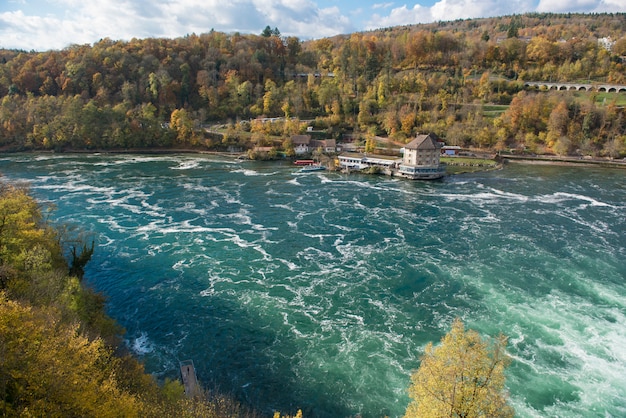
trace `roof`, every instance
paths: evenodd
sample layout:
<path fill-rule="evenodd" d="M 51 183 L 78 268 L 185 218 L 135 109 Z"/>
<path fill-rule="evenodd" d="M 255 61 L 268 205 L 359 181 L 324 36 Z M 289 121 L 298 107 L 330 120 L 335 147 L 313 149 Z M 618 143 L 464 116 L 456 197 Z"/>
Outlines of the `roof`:
<path fill-rule="evenodd" d="M 336 148 L 336 143 L 335 139 L 315 140 L 312 139 L 309 145 L 313 148 L 321 147 L 324 148 Z"/>
<path fill-rule="evenodd" d="M 405 146 L 405 149 L 418 150 L 435 150 L 441 148 L 441 145 L 438 141 L 437 135 L 433 133 L 430 133 L 426 135 L 417 135 L 416 138 Z"/>
<path fill-rule="evenodd" d="M 334 139 L 326 139 L 325 142 L 325 146 L 328 148 L 336 148 L 336 140 Z"/>
<path fill-rule="evenodd" d="M 291 138 L 293 145 L 298 145 L 300 144 L 307 145 L 309 144 L 311 140 L 311 136 L 309 135 L 293 135 Z"/>
<path fill-rule="evenodd" d="M 397 156 L 379 155 L 368 155 L 367 154 L 346 152 L 339 155 L 339 159 L 344 158 L 356 158 L 367 161 L 371 162 L 378 161 L 398 161 L 402 160 Z"/>

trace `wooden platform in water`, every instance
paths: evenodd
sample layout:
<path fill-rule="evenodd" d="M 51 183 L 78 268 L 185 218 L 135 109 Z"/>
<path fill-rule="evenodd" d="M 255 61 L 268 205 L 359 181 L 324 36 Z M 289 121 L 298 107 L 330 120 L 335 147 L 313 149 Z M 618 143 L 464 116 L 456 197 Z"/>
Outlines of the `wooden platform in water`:
<path fill-rule="evenodd" d="M 191 397 L 198 396 L 201 392 L 200 387 L 198 383 L 196 374 L 194 364 L 192 360 L 186 360 L 180 362 L 180 369 L 182 380 L 184 387 L 186 396 Z"/>

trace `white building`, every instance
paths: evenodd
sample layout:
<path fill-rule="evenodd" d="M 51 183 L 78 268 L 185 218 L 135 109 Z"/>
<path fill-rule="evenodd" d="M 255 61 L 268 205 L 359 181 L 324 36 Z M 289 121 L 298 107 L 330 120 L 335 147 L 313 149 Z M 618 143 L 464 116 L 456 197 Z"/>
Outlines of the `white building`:
<path fill-rule="evenodd" d="M 309 135 L 293 135 L 291 138 L 293 143 L 294 151 L 296 155 L 301 155 L 306 154 L 310 152 L 310 148 L 311 136 Z"/>
<path fill-rule="evenodd" d="M 599 46 L 605 49 L 610 52 L 611 52 L 614 45 L 615 45 L 615 41 L 612 40 L 611 37 L 602 37 L 604 38 L 599 38 L 598 41 Z"/>
<path fill-rule="evenodd" d="M 312 139 L 310 135 L 293 135 L 291 138 L 294 149 L 295 155 L 300 155 L 309 154 L 318 149 L 321 149 L 321 151 L 328 154 L 332 154 L 337 152 L 337 147 L 335 139 L 331 139 L 319 140 Z"/>
<path fill-rule="evenodd" d="M 354 170 L 362 170 L 374 167 L 378 167 L 382 169 L 393 170 L 397 168 L 401 160 L 397 157 L 375 156 L 368 156 L 357 153 L 346 153 L 338 156 L 338 158 L 341 169 Z"/>
<path fill-rule="evenodd" d="M 404 147 L 404 154 L 402 162 L 400 165 L 398 174 L 411 179 L 436 179 L 445 176 L 445 167 L 440 163 L 440 159 L 442 143 L 435 134 L 431 133 L 426 135 L 419 135 L 412 141 Z"/>

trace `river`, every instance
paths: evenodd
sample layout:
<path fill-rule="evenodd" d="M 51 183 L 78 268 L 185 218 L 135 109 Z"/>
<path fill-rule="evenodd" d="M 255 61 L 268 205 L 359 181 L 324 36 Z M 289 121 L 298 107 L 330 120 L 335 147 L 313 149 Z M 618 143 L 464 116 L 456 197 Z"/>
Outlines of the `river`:
<path fill-rule="evenodd" d="M 419 357 L 428 341 L 438 342 L 456 316 L 485 336 L 507 335 L 513 361 L 506 374 L 511 401 L 519 417 L 626 417 L 626 170 L 508 164 L 503 170 L 451 176 L 437 182 L 418 182 L 384 177 L 325 173 L 295 174 L 296 169 L 286 163 L 255 163 L 202 155 L 90 155 L 20 154 L 0 156 L 0 169 L 6 182 L 28 181 L 35 198 L 55 204 L 52 221 L 79 225 L 96 238 L 97 249 L 85 272 L 89 284 L 108 296 L 108 311 L 126 330 L 125 341 L 156 377 L 177 377 L 178 361 L 193 359 L 202 383 L 214 385 L 271 416 L 273 409 L 292 414 L 300 407 L 307 417 L 402 416 L 406 407 L 410 373 L 419 366 Z"/>

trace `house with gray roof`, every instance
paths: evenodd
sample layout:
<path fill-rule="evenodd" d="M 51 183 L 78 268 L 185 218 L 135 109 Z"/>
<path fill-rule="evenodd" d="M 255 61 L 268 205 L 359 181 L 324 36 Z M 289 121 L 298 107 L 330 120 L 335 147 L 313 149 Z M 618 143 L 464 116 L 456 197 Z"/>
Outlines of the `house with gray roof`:
<path fill-rule="evenodd" d="M 404 147 L 404 155 L 398 170 L 398 175 L 412 179 L 436 179 L 445 176 L 445 167 L 440 163 L 440 159 L 442 143 L 434 132 L 433 133 L 419 135 Z"/>

